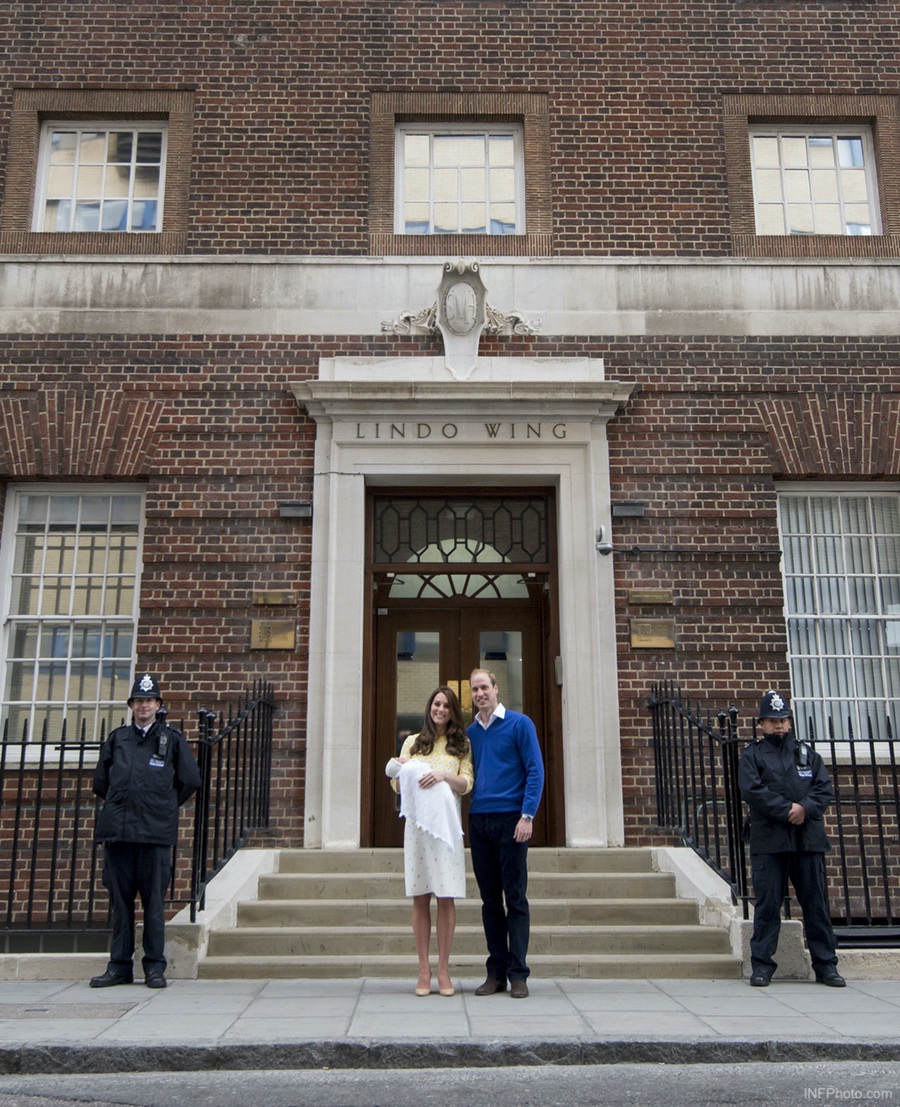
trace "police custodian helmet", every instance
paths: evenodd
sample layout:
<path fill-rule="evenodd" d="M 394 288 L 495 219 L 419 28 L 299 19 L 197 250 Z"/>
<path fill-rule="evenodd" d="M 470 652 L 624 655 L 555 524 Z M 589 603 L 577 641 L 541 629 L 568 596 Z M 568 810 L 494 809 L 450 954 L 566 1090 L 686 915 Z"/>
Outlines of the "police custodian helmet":
<path fill-rule="evenodd" d="M 135 679 L 128 701 L 129 706 L 134 699 L 157 699 L 163 701 L 158 682 L 155 677 L 151 676 L 148 672 L 142 676 Z"/>
<path fill-rule="evenodd" d="M 781 696 L 777 691 L 769 691 L 763 695 L 760 704 L 758 720 L 767 719 L 783 719 L 790 718 L 792 714 L 788 701 Z"/>

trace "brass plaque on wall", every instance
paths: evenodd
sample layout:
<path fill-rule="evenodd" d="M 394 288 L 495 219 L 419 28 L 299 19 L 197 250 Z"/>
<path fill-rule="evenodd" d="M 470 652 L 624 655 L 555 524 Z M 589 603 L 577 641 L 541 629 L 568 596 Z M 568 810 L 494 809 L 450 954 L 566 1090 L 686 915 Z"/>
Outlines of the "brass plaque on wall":
<path fill-rule="evenodd" d="M 269 590 L 267 591 L 254 591 L 252 598 L 253 604 L 259 606 L 282 606 L 293 605 L 296 599 L 295 594 L 291 591 L 285 591 Z"/>
<path fill-rule="evenodd" d="M 656 604 L 669 605 L 675 603 L 672 589 L 635 589 L 628 592 L 628 603 L 635 605 L 652 605 Z"/>
<path fill-rule="evenodd" d="M 280 620 L 252 620 L 250 649 L 294 649 L 296 642 L 296 627 L 293 619 L 282 619 Z"/>
<path fill-rule="evenodd" d="M 635 649 L 670 649 L 675 647 L 675 619 L 646 619 L 636 618 L 631 620 L 631 646 Z"/>

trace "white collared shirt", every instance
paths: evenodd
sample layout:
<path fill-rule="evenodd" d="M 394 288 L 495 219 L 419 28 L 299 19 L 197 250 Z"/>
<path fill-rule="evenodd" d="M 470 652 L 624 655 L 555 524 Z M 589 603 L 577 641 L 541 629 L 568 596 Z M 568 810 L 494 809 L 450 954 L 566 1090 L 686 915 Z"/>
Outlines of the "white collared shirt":
<path fill-rule="evenodd" d="M 496 717 L 501 720 L 505 718 L 506 710 L 505 706 L 501 703 L 499 703 L 492 713 L 487 724 L 483 723 L 480 716 L 480 713 L 476 714 L 476 720 L 486 731 Z"/>

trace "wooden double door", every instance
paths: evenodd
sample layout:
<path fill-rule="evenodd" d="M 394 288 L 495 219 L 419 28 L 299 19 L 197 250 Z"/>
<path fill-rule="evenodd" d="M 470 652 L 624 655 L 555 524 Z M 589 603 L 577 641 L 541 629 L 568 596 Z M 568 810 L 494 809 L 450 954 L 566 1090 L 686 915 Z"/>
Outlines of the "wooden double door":
<path fill-rule="evenodd" d="M 398 799 L 383 773 L 387 760 L 398 753 L 406 736 L 421 729 L 426 702 L 437 685 L 446 684 L 458 692 L 467 726 L 474 718 L 468 677 L 475 667 L 487 668 L 497 676 L 502 704 L 511 709 L 523 712 L 534 720 L 542 747 L 547 776 L 544 799 L 535 824 L 533 845 L 558 844 L 563 837 L 558 746 L 558 691 L 555 673 L 552 620 L 546 587 L 538 585 L 519 598 L 507 600 L 398 601 L 374 610 L 374 690 L 370 809 L 372 813 L 372 843 L 377 846 L 401 846 L 404 828 L 398 813 Z M 464 827 L 467 806 L 463 799 Z"/>

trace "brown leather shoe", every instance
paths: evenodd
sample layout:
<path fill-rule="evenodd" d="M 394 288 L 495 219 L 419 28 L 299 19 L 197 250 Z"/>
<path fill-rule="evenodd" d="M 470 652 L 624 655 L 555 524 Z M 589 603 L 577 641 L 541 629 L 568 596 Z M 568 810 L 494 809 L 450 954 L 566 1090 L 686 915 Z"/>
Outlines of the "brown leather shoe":
<path fill-rule="evenodd" d="M 529 994 L 528 986 L 524 978 L 514 978 L 510 980 L 511 998 L 527 998 Z"/>
<path fill-rule="evenodd" d="M 507 981 L 488 976 L 485 980 L 473 993 L 477 996 L 487 996 L 506 991 L 507 985 Z"/>

